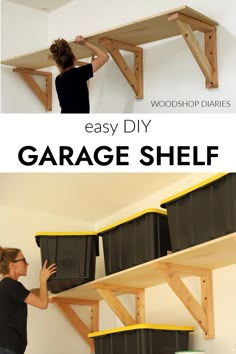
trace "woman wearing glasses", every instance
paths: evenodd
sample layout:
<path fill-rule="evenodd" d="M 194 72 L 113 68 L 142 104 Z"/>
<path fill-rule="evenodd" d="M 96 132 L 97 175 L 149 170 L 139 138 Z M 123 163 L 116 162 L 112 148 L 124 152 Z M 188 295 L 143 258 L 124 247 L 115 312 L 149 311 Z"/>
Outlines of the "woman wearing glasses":
<path fill-rule="evenodd" d="M 39 294 L 34 293 L 26 289 L 17 279 L 21 276 L 26 276 L 27 272 L 28 264 L 21 250 L 16 248 L 4 248 L 0 247 L 0 273 L 2 276 L 0 283 L 0 354 L 24 354 L 27 343 L 27 306 L 28 304 L 41 309 L 46 309 L 48 305 L 48 296 L 47 281 L 50 276 L 56 272 L 56 266 L 54 263 L 47 268 L 47 262 L 46 260 L 40 273 L 40 289 Z"/>

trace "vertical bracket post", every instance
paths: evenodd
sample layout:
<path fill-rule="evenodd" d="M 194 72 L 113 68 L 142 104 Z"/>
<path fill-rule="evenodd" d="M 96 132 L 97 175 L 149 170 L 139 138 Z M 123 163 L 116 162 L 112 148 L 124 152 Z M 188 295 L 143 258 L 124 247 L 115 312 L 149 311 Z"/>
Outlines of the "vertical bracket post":
<path fill-rule="evenodd" d="M 183 37 L 197 62 L 200 68 L 206 79 L 206 88 L 217 88 L 218 86 L 217 54 L 216 26 L 198 20 L 184 15 L 179 13 L 174 13 L 168 17 L 168 21 L 174 21 L 178 27 Z M 193 31 L 199 31 L 204 33 L 204 38 L 205 50 L 202 49 Z"/>

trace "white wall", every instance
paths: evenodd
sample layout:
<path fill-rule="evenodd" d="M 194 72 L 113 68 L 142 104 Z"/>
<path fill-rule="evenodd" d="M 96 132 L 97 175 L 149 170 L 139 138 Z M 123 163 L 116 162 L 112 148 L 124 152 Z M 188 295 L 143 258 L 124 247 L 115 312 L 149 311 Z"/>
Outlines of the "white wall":
<path fill-rule="evenodd" d="M 115 214 L 110 216 L 94 225 L 83 221 L 78 218 L 68 218 L 36 211 L 18 208 L 13 208 L 9 205 L 0 205 L 0 231 L 1 237 L 0 244 L 4 246 L 17 246 L 21 248 L 30 264 L 27 277 L 20 280 L 29 288 L 38 287 L 38 276 L 40 269 L 40 251 L 35 242 L 34 236 L 37 231 L 53 231 L 96 230 L 146 208 L 158 208 L 162 199 L 172 195 L 177 192 L 211 176 L 211 174 L 191 174 L 183 180 L 154 193 Z M 193 325 L 196 329 L 190 340 L 191 349 L 204 349 L 207 354 L 235 354 L 235 345 L 236 341 L 235 330 L 236 306 L 236 285 L 234 280 L 236 276 L 236 265 L 234 265 L 213 271 L 213 283 L 215 310 L 215 316 L 216 338 L 211 340 L 204 340 L 202 332 L 182 304 L 165 284 L 146 290 L 146 322 L 153 323 L 169 323 L 183 325 Z M 72 353 L 89 354 L 91 351 L 54 305 L 50 305 L 48 311 L 42 311 L 29 307 L 29 314 L 28 329 L 29 343 L 26 354 L 63 354 Z M 102 300 L 100 308 L 100 329 L 108 329 L 123 325 Z M 200 297 L 199 281 L 194 278 L 187 278 L 186 282 L 195 296 Z M 134 300 L 132 296 L 122 296 L 121 298 L 132 315 L 134 312 Z M 97 261 L 97 277 L 104 276 L 104 263 L 101 249 L 100 256 Z M 79 307 L 74 307 L 85 321 L 89 320 L 86 316 L 88 309 Z"/>
<path fill-rule="evenodd" d="M 48 17 L 48 42 L 41 39 L 45 37 L 41 30 L 45 30 L 46 14 L 40 12 L 43 24 L 28 26 L 35 35 L 36 41 L 31 39 L 21 43 L 19 47 L 25 52 L 41 48 L 41 43 L 45 47 L 58 37 L 63 37 L 71 41 L 78 34 L 88 35 L 125 24 L 164 11 L 178 7 L 185 4 L 219 22 L 218 31 L 218 56 L 219 88 L 209 90 L 205 88 L 205 79 L 182 37 L 157 42 L 144 46 L 144 99 L 136 100 L 130 87 L 112 60 L 107 63 L 95 76 L 90 83 L 91 113 L 148 113 L 213 112 L 228 113 L 236 111 L 236 104 L 233 98 L 235 76 L 236 42 L 236 31 L 234 17 L 236 5 L 233 0 L 220 1 L 185 0 L 184 4 L 181 0 L 154 1 L 130 0 L 110 1 L 104 0 L 89 2 L 75 0 L 62 8 L 50 13 Z M 4 69 L 5 75 L 2 98 L 2 112 L 44 112 L 44 109 L 27 87 L 23 89 L 24 83 L 19 82 L 13 74 L 6 74 Z M 166 101 L 212 101 L 219 104 L 223 101 L 230 101 L 230 107 L 201 107 L 201 103 L 197 108 L 177 107 L 152 107 L 151 100 Z M 25 10 L 15 11 L 14 5 L 3 6 L 5 21 L 11 21 L 13 11 L 15 23 L 27 22 L 29 17 Z M 14 41 L 15 31 L 5 25 L 3 31 L 6 38 L 4 46 Z M 53 112 L 60 112 L 54 88 L 53 101 Z M 16 55 L 19 49 L 14 54 L 14 46 L 8 56 Z M 202 35 L 197 33 L 198 38 L 202 43 Z M 27 105 L 23 104 L 25 95 L 27 99 Z M 24 29 L 21 33 L 24 34 L 30 31 Z M 54 78 L 58 71 L 54 70 Z M 21 85 L 23 90 L 18 90 Z"/>
<path fill-rule="evenodd" d="M 205 90 L 203 76 L 181 37 L 144 46 L 144 81 L 145 95 L 143 100 L 135 100 L 133 93 L 111 59 L 95 76 L 90 84 L 91 108 L 94 113 L 123 112 L 133 113 L 188 112 L 188 109 L 167 108 L 155 109 L 151 107 L 150 100 L 224 100 L 231 101 L 231 108 L 220 108 L 192 109 L 191 112 L 236 112 L 236 104 L 233 98 L 235 75 L 235 60 L 236 55 L 235 38 L 236 32 L 234 15 L 236 7 L 234 0 L 217 1 L 185 0 L 185 4 L 219 22 L 218 37 L 219 89 Z M 87 35 L 139 19 L 163 11 L 183 5 L 179 0 L 153 1 L 131 0 L 121 1 L 94 0 L 93 3 L 76 1 L 48 15 L 42 12 L 29 9 L 2 0 L 2 59 L 40 49 L 50 44 L 52 40 L 60 36 L 71 39 L 77 34 Z M 236 267 L 232 266 L 213 271 L 214 286 L 216 338 L 212 340 L 202 340 L 202 333 L 189 314 L 168 287 L 164 285 L 147 290 L 146 301 L 147 321 L 156 323 L 169 322 L 192 324 L 197 328 L 191 339 L 191 349 L 205 349 L 206 354 L 235 354 L 236 287 L 234 280 L 236 275 Z M 19 245 L 30 262 L 29 276 L 21 281 L 29 288 L 38 287 L 38 274 L 40 269 L 39 252 L 34 240 L 34 233 L 43 229 L 58 230 L 92 229 L 91 225 L 85 224 L 79 220 L 64 218 L 42 213 L 36 213 L 30 210 L 16 209 L 0 205 L 0 229 L 2 245 Z M 50 305 L 47 312 L 29 308 L 29 343 L 26 354 L 63 354 L 72 353 L 89 354 L 89 349 L 54 306 Z M 1 69 L 1 109 L 2 113 L 43 113 L 45 109 L 16 73 L 12 73 L 12 68 L 4 66 Z M 148 207 L 159 207 L 159 201 L 175 192 L 177 188 L 182 189 L 208 176 L 194 174 L 183 182 L 169 187 L 142 200 L 99 222 L 93 229 L 97 229 Z M 100 316 L 100 328 L 104 329 L 122 325 L 102 301 Z M 186 281 L 198 297 L 199 294 L 198 285 L 194 278 Z M 97 276 L 102 276 L 104 272 L 102 256 L 98 260 Z M 134 310 L 132 298 L 122 297 L 130 310 Z M 54 89 L 53 96 L 54 112 L 60 112 Z M 54 69 L 54 76 L 58 73 Z M 85 309 L 79 309 L 84 313 Z"/>
<path fill-rule="evenodd" d="M 14 4 L 8 1 L 1 0 L 1 60 L 21 55 L 46 47 L 48 38 L 48 14 L 44 12 L 31 9 L 30 8 Z M 20 77 L 20 75 L 12 72 L 13 67 L 1 65 L 1 112 L 4 113 L 33 113 L 44 112 L 44 108 L 38 99 Z M 44 84 L 42 80 L 38 81 L 40 87 Z"/>

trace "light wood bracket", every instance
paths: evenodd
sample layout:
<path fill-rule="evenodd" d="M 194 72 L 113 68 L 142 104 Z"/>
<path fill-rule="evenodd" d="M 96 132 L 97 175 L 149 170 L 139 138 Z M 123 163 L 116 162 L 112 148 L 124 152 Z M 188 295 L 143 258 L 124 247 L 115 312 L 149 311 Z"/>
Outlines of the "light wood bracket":
<path fill-rule="evenodd" d="M 145 322 L 145 289 L 141 288 L 135 288 L 122 286 L 111 284 L 95 283 L 97 284 L 91 284 L 91 288 L 94 288 L 106 302 L 112 310 L 125 326 L 132 325 L 137 323 L 141 323 Z M 133 318 L 121 302 L 116 296 L 122 294 L 134 294 L 136 302 L 136 319 Z"/>
<path fill-rule="evenodd" d="M 54 297 L 49 300 L 54 303 L 67 319 L 79 334 L 90 347 L 92 354 L 94 351 L 94 340 L 88 337 L 88 333 L 95 332 L 99 330 L 99 301 L 95 300 L 71 299 L 58 297 Z M 82 305 L 91 307 L 90 312 L 90 328 L 88 328 L 80 318 L 76 312 L 72 309 L 70 305 Z"/>
<path fill-rule="evenodd" d="M 214 320 L 213 299 L 212 278 L 212 274 L 211 270 L 206 269 L 198 268 L 175 264 L 166 263 L 157 261 L 157 262 L 151 265 L 151 269 L 158 269 L 162 276 L 185 306 L 190 313 L 197 322 L 202 329 L 204 333 L 205 338 L 210 339 L 214 338 Z M 201 304 L 198 302 L 183 282 L 177 272 L 182 273 L 187 273 L 193 276 L 197 276 L 201 278 Z"/>
<path fill-rule="evenodd" d="M 136 98 L 141 99 L 143 98 L 143 49 L 140 47 L 126 43 L 125 43 L 107 38 L 101 38 L 99 41 L 100 44 L 105 47 L 119 68 L 133 90 L 135 92 Z M 120 52 L 120 50 L 126 51 L 130 52 L 134 54 L 134 70 L 133 72 Z"/>
<path fill-rule="evenodd" d="M 51 111 L 52 109 L 52 73 L 48 72 L 41 71 L 28 69 L 20 68 L 14 68 L 12 72 L 16 72 L 20 74 L 22 78 L 42 103 L 47 111 Z M 45 78 L 45 92 L 42 90 L 32 77 L 33 75 L 42 76 L 46 77 Z"/>
<path fill-rule="evenodd" d="M 144 290 L 134 296 L 136 297 L 136 323 L 139 324 L 145 323 L 145 290 L 143 289 Z"/>
<path fill-rule="evenodd" d="M 218 87 L 217 55 L 217 47 L 216 30 L 216 26 L 211 25 L 193 18 L 189 17 L 179 13 L 174 13 L 168 17 L 168 21 L 174 21 L 177 25 L 183 37 L 191 51 L 198 64 L 206 79 L 206 88 L 214 88 Z M 194 33 L 196 30 L 204 33 L 204 40 L 205 52 L 201 47 Z"/>

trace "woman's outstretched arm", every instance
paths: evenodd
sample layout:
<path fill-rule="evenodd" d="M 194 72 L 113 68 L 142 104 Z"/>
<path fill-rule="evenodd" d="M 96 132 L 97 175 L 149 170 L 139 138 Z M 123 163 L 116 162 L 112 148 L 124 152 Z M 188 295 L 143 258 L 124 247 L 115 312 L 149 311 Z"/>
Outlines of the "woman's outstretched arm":
<path fill-rule="evenodd" d="M 109 55 L 101 49 L 92 44 L 86 39 L 83 36 L 79 35 L 75 37 L 75 42 L 86 47 L 92 51 L 92 52 L 96 57 L 92 62 L 93 72 L 95 72 L 99 69 L 108 61 L 109 57 Z"/>

